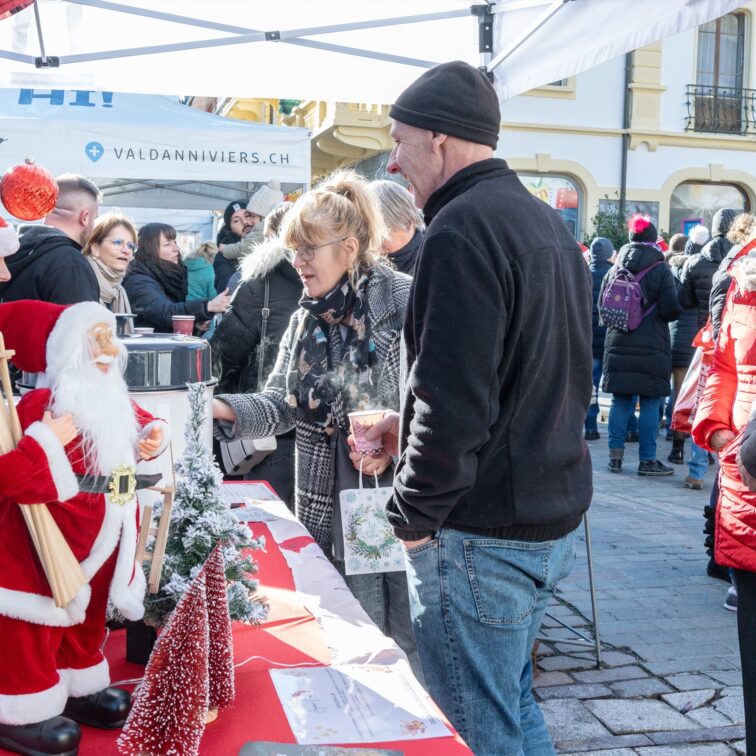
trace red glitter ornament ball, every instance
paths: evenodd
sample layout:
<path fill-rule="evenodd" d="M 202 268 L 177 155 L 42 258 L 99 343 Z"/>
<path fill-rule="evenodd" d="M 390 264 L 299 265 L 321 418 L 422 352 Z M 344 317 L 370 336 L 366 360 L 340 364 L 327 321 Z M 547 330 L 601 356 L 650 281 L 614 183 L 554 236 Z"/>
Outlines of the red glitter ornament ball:
<path fill-rule="evenodd" d="M 55 206 L 58 196 L 58 187 L 52 175 L 44 168 L 34 163 L 31 158 L 27 158 L 25 162 L 12 168 L 5 174 L 0 182 L 0 199 L 9 213 L 21 220 L 30 221 L 37 220 L 49 214 Z"/>
<path fill-rule="evenodd" d="M 0 0 L 0 20 L 10 16 L 33 4 L 33 0 Z"/>

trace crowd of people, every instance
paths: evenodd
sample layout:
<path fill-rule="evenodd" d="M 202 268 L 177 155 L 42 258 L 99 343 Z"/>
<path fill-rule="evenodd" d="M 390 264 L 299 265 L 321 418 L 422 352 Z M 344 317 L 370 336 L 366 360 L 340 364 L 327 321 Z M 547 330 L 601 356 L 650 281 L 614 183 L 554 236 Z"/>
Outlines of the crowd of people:
<path fill-rule="evenodd" d="M 672 447 L 667 462 L 688 465 L 685 487 L 701 491 L 706 470 L 719 456 L 720 474 L 706 511 L 712 575 L 735 581 L 728 603 L 738 609 L 749 745 L 756 736 L 756 480 L 756 420 L 750 421 L 755 386 L 756 218 L 727 209 L 718 210 L 709 229 L 701 225 L 664 242 L 651 218 L 636 215 L 619 250 L 605 237 L 594 238 L 584 258 L 559 214 L 528 192 L 504 160 L 493 157 L 501 126 L 498 99 L 486 76 L 464 63 L 449 63 L 430 70 L 404 91 L 391 108 L 393 148 L 386 171 L 397 180 L 369 181 L 351 170 L 339 171 L 289 203 L 275 181 L 226 207 L 220 232 L 184 259 L 173 226 L 152 222 L 137 230 L 125 214 L 98 215 L 98 187 L 81 176 L 60 176 L 58 204 L 42 224 L 20 227 L 20 248 L 0 271 L 0 301 L 33 299 L 62 304 L 96 300 L 139 327 L 170 333 L 173 315 L 194 315 L 194 334 L 209 339 L 220 382 L 213 403 L 215 437 L 221 443 L 275 436 L 277 448 L 244 476 L 269 481 L 339 570 L 367 613 L 406 653 L 417 675 L 476 754 L 554 753 L 532 686 L 531 648 L 556 585 L 573 567 L 575 533 L 593 496 L 589 443 L 601 439 L 599 392 L 611 395 L 608 417 L 609 471 L 622 474 L 626 443 L 639 443 L 639 476 L 670 476 L 675 469 L 657 458 L 657 433 L 666 428 Z M 338 493 L 357 487 L 362 473 L 393 489 L 386 516 L 404 548 L 406 571 L 351 575 L 346 571 Z M 671 427 L 673 411 L 702 334 L 717 344 L 690 435 Z M 358 452 L 350 432 L 349 412 L 380 408 L 384 418 L 368 432 L 381 448 L 370 455 Z"/>

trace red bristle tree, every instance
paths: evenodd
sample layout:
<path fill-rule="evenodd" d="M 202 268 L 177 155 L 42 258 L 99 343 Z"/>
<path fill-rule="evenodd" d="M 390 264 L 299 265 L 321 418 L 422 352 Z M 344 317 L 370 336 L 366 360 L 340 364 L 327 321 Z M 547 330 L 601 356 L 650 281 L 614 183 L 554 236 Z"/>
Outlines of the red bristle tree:
<path fill-rule="evenodd" d="M 205 726 L 208 709 L 208 659 L 209 639 L 207 594 L 204 574 L 199 574 L 185 593 L 158 639 L 146 669 L 144 679 L 135 696 L 132 709 L 117 744 L 119 751 L 125 754 L 159 754 L 163 756 L 196 756 Z"/>
<path fill-rule="evenodd" d="M 218 543 L 202 568 L 206 584 L 209 639 L 208 673 L 209 679 L 209 708 L 213 710 L 229 706 L 235 698 L 232 631 L 227 594 L 227 581 L 225 573 L 225 563 L 221 546 Z"/>

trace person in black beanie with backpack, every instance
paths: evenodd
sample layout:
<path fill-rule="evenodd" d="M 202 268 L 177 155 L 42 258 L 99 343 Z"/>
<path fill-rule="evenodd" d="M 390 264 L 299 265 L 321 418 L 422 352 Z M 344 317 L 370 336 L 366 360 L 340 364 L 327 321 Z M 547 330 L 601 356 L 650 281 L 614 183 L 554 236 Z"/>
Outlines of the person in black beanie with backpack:
<path fill-rule="evenodd" d="M 621 473 L 628 417 L 635 409 L 633 398 L 638 395 L 640 404 L 639 433 L 639 459 L 638 476 L 671 476 L 674 470 L 656 459 L 656 438 L 659 425 L 659 399 L 670 394 L 672 358 L 668 323 L 677 320 L 681 311 L 677 299 L 677 288 L 672 273 L 656 243 L 658 235 L 655 225 L 647 218 L 636 214 L 628 223 L 630 243 L 621 248 L 615 266 L 606 274 L 599 299 L 599 309 L 609 306 L 607 291 L 624 271 L 628 271 L 639 283 L 643 294 L 642 317 L 639 325 L 628 332 L 608 324 L 604 349 L 602 390 L 612 395 L 609 417 L 609 471 Z"/>

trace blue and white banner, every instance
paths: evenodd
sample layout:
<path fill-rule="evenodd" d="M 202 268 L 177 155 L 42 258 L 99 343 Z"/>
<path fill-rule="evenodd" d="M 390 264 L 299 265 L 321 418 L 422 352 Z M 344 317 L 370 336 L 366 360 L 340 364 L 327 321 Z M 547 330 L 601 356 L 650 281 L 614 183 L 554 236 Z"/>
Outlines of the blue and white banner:
<path fill-rule="evenodd" d="M 106 177 L 201 181 L 251 182 L 275 179 L 290 183 L 308 183 L 310 179 L 310 141 L 307 129 L 270 126 L 223 118 L 192 109 L 168 97 L 107 92 L 21 89 L 0 91 L 0 169 L 4 170 L 30 156 L 53 173 L 74 172 L 94 178 Z"/>

